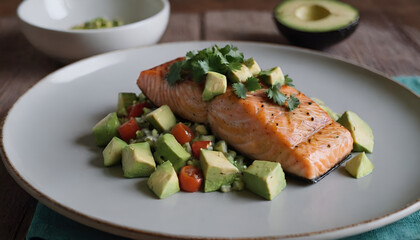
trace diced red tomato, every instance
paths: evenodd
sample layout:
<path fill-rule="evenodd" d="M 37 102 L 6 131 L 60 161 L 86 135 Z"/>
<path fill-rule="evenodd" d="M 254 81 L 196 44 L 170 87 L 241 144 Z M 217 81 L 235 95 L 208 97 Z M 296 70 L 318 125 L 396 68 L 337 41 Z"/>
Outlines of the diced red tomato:
<path fill-rule="evenodd" d="M 138 117 L 142 115 L 143 113 L 143 108 L 146 107 L 150 108 L 152 106 L 147 102 L 142 102 L 131 106 L 127 108 L 128 115 L 126 116 L 129 118 L 134 117 Z"/>
<path fill-rule="evenodd" d="M 126 122 L 119 127 L 118 130 L 120 136 L 124 141 L 129 142 L 129 140 L 135 138 L 136 136 L 136 131 L 140 130 L 140 128 L 136 122 L 134 118 L 132 118 Z"/>
<path fill-rule="evenodd" d="M 191 146 L 192 150 L 193 156 L 198 159 L 200 158 L 200 151 L 202 148 L 204 149 L 208 148 L 211 144 L 211 141 L 197 141 L 191 144 L 193 145 Z"/>
<path fill-rule="evenodd" d="M 193 131 L 187 126 L 186 125 L 182 123 L 178 123 L 172 128 L 171 133 L 180 144 L 182 145 L 186 143 L 191 141 L 194 137 Z"/>
<path fill-rule="evenodd" d="M 190 192 L 195 192 L 199 190 L 202 182 L 203 178 L 201 170 L 196 167 L 187 165 L 180 169 L 179 178 L 180 187 L 183 191 Z"/>

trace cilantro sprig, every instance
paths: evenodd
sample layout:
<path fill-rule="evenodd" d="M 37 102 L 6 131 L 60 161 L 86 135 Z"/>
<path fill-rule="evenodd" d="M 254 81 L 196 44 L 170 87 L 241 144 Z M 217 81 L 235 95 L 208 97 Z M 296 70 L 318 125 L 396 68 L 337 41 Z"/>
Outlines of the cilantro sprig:
<path fill-rule="evenodd" d="M 230 71 L 240 69 L 244 61 L 244 57 L 243 53 L 239 52 L 237 47 L 230 45 L 226 45 L 225 47 L 221 48 L 216 45 L 209 48 L 206 48 L 197 52 L 191 51 L 186 54 L 185 60 L 177 62 L 171 65 L 167 78 L 168 82 L 171 86 L 182 79 L 183 74 L 188 74 L 192 76 L 194 82 L 200 83 L 205 80 L 205 75 L 210 71 L 218 72 L 225 75 Z"/>
<path fill-rule="evenodd" d="M 172 64 L 166 77 L 169 84 L 172 86 L 183 79 L 188 75 L 191 76 L 194 82 L 199 83 L 203 82 L 207 73 L 210 71 L 217 72 L 226 75 L 230 72 L 241 69 L 244 63 L 244 57 L 243 53 L 239 52 L 237 47 L 230 45 L 229 44 L 222 48 L 216 45 L 199 51 L 189 51 L 183 61 L 179 61 Z M 291 111 L 298 107 L 300 102 L 296 95 L 287 96 L 279 91 L 281 84 L 278 83 L 268 88 L 265 93 L 269 99 L 281 106 L 285 106 Z M 251 76 L 244 82 L 232 83 L 233 91 L 238 98 L 245 99 L 247 95 L 247 93 L 261 89 L 261 86 L 257 77 Z M 284 75 L 284 84 L 290 86 L 294 87 L 293 81 L 288 75 Z M 259 76 L 270 74 L 271 69 L 264 71 L 264 70 L 260 72 Z"/>
<path fill-rule="evenodd" d="M 238 97 L 245 100 L 247 92 L 250 92 L 255 91 L 261 89 L 261 85 L 259 84 L 259 80 L 255 77 L 252 76 L 247 79 L 245 83 L 242 83 L 240 82 L 232 84 L 232 87 L 234 92 L 237 96 Z"/>
<path fill-rule="evenodd" d="M 288 75 L 287 73 L 284 77 L 285 77 L 285 85 L 293 87 L 295 87 L 294 83 L 293 85 L 293 81 Z"/>
<path fill-rule="evenodd" d="M 294 93 L 292 96 L 291 94 L 291 96 L 287 98 L 286 103 L 287 101 L 288 108 L 291 112 L 292 111 L 298 107 L 300 103 L 300 101 L 296 96 Z"/>
<path fill-rule="evenodd" d="M 274 100 L 272 101 L 276 103 L 279 105 L 285 105 L 286 102 L 288 110 L 292 111 L 298 107 L 300 103 L 300 101 L 296 96 L 295 94 L 288 96 L 287 96 L 279 91 L 279 88 L 282 86 L 278 83 L 265 90 L 265 94 L 266 92 L 268 98 Z"/>
<path fill-rule="evenodd" d="M 284 94 L 279 91 L 279 89 L 281 86 L 281 84 L 277 83 L 266 90 L 265 92 L 268 98 L 274 100 L 272 101 L 276 103 L 279 105 L 284 105 L 284 104 L 287 99 L 287 98 Z"/>
<path fill-rule="evenodd" d="M 243 83 L 235 83 L 231 85 L 233 86 L 232 87 L 234 92 L 238 98 L 245 99 L 246 97 L 246 95 L 248 91 L 246 87 Z"/>

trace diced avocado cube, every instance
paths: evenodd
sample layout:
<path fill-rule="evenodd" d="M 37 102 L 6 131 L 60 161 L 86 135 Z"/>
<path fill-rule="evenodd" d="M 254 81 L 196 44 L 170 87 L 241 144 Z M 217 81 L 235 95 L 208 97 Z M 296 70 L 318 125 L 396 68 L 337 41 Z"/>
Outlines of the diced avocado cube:
<path fill-rule="evenodd" d="M 235 158 L 237 157 L 237 153 L 236 152 L 232 150 L 228 150 L 228 152 L 226 153 L 224 153 L 226 158 L 233 164 L 235 165 Z"/>
<path fill-rule="evenodd" d="M 213 135 L 200 135 L 199 137 L 193 140 L 194 141 L 211 141 L 213 144 L 215 141 L 215 136 Z"/>
<path fill-rule="evenodd" d="M 97 123 L 93 128 L 93 132 L 96 143 L 99 146 L 105 146 L 110 142 L 113 137 L 118 135 L 118 129 L 121 125 L 116 112 L 111 112 L 113 113 L 110 113 L 104 118 Z"/>
<path fill-rule="evenodd" d="M 227 154 L 228 152 L 228 147 L 226 141 L 222 140 L 218 141 L 216 144 L 215 142 L 214 149 L 214 150 L 222 152 Z"/>
<path fill-rule="evenodd" d="M 374 167 L 370 160 L 369 160 L 366 155 L 364 151 L 347 162 L 345 168 L 353 177 L 357 178 L 361 178 L 369 174 L 373 171 Z"/>
<path fill-rule="evenodd" d="M 160 132 L 169 131 L 172 127 L 176 125 L 176 118 L 169 106 L 165 105 L 162 105 L 162 106 L 153 111 L 146 115 L 146 119 Z"/>
<path fill-rule="evenodd" d="M 248 78 L 253 76 L 252 72 L 249 69 L 245 64 L 242 64 L 240 69 L 231 71 L 228 74 L 229 80 L 232 82 L 246 82 Z"/>
<path fill-rule="evenodd" d="M 243 179 L 245 183 L 246 188 L 260 196 L 268 200 L 272 200 L 285 188 L 286 184 L 285 175 L 282 169 L 280 164 L 277 162 L 272 162 L 259 160 L 255 160 L 248 168 L 243 171 Z"/>
<path fill-rule="evenodd" d="M 140 142 L 142 143 L 137 143 L 131 144 L 125 147 L 122 152 L 122 168 L 124 176 L 128 178 L 143 177 L 148 177 L 155 170 L 156 166 L 150 147 L 149 143 L 145 142 Z"/>
<path fill-rule="evenodd" d="M 111 141 L 108 144 L 103 151 L 103 155 L 104 165 L 106 167 L 112 166 L 121 162 L 122 156 L 122 150 L 127 146 L 126 142 L 117 137 L 113 137 Z"/>
<path fill-rule="evenodd" d="M 169 160 L 172 164 L 177 173 L 182 167 L 186 165 L 187 160 L 191 157 L 191 154 L 186 151 L 182 146 L 175 138 L 172 134 L 167 133 L 160 137 L 157 141 L 156 146 L 156 150 L 154 154 L 155 158 L 158 163 L 162 163 Z"/>
<path fill-rule="evenodd" d="M 172 162 L 167 161 L 157 167 L 155 171 L 151 174 L 147 182 L 149 188 L 155 195 L 161 199 L 165 198 L 175 193 L 180 191 L 179 182 L 177 175 L 171 163 Z"/>
<path fill-rule="evenodd" d="M 227 84 L 226 76 L 222 74 L 215 72 L 209 71 L 206 76 L 205 86 L 202 95 L 202 100 L 204 101 L 208 101 L 212 99 L 216 96 L 222 94 L 226 92 Z"/>
<path fill-rule="evenodd" d="M 280 67 L 276 67 L 266 70 L 264 70 L 259 73 L 259 77 L 261 81 L 270 86 L 272 86 L 278 83 L 281 85 L 284 85 L 285 81 L 285 79 L 282 71 Z"/>
<path fill-rule="evenodd" d="M 258 76 L 259 72 L 260 74 L 261 69 L 257 62 L 252 58 L 248 58 L 250 59 L 245 60 L 244 64 L 247 66 L 253 75 L 254 76 Z"/>
<path fill-rule="evenodd" d="M 325 105 L 325 103 L 321 100 L 317 98 L 316 99 L 315 97 L 311 99 L 316 103 L 326 112 L 327 112 L 330 117 L 335 121 L 337 121 L 341 116 L 341 115 L 333 111 L 332 109 Z"/>
<path fill-rule="evenodd" d="M 352 136 L 353 140 L 353 151 L 360 152 L 366 152 L 371 153 L 373 150 L 374 142 L 374 138 L 372 130 L 368 124 L 363 120 L 355 113 L 350 111 L 346 111 L 337 121 L 339 123 L 349 130 Z"/>
<path fill-rule="evenodd" d="M 137 97 L 137 101 L 139 102 L 143 102 L 147 100 L 148 99 L 146 95 L 142 92 L 140 92 Z"/>
<path fill-rule="evenodd" d="M 117 104 L 118 109 L 117 111 L 118 115 L 125 116 L 129 113 L 127 113 L 127 108 L 132 105 L 133 105 L 134 102 L 137 101 L 137 95 L 134 93 L 130 93 L 122 92 L 118 94 L 118 106 Z"/>
<path fill-rule="evenodd" d="M 215 191 L 220 189 L 222 185 L 228 185 L 232 183 L 239 172 L 239 170 L 226 158 L 222 152 L 209 150 L 201 149 L 200 162 L 204 177 L 204 192 L 208 192 Z"/>
<path fill-rule="evenodd" d="M 206 126 L 201 124 L 197 124 L 199 125 L 196 125 L 194 131 L 196 132 L 193 134 L 198 135 L 204 135 L 208 134 L 208 132 Z"/>

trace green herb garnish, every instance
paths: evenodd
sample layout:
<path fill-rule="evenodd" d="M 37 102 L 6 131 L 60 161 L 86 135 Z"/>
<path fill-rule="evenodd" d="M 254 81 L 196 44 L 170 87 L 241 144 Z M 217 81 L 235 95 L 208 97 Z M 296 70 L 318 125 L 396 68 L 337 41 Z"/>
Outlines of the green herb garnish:
<path fill-rule="evenodd" d="M 242 82 L 237 83 L 233 83 L 232 85 L 234 92 L 237 96 L 238 98 L 245 99 L 246 97 L 247 92 L 250 92 L 255 91 L 259 89 L 261 89 L 261 85 L 259 84 L 259 80 L 255 77 L 252 76 L 247 79 L 245 83 L 240 83 Z"/>
<path fill-rule="evenodd" d="M 238 98 L 245 99 L 246 97 L 247 91 L 248 91 L 246 87 L 243 83 L 236 83 L 232 84 L 232 87 L 234 92 L 237 96 Z"/>
<path fill-rule="evenodd" d="M 281 84 L 277 83 L 266 90 L 265 92 L 268 98 L 272 100 L 279 105 L 283 105 L 285 102 L 287 98 L 284 94 L 279 91 L 279 89 L 281 86 Z"/>
<path fill-rule="evenodd" d="M 296 96 L 294 93 L 292 96 L 291 94 L 291 96 L 287 98 L 286 103 L 287 101 L 288 108 L 291 112 L 292 111 L 298 107 L 300 103 L 300 101 Z"/>
<path fill-rule="evenodd" d="M 252 76 L 253 77 L 250 77 L 246 80 L 245 85 L 248 91 L 255 91 L 261 89 L 261 85 L 259 84 L 259 80 L 257 78 Z"/>
<path fill-rule="evenodd" d="M 288 97 L 279 91 L 279 88 L 282 86 L 278 83 L 265 90 L 265 94 L 266 92 L 268 98 L 274 100 L 272 101 L 276 103 L 279 105 L 285 105 L 286 102 L 288 110 L 292 111 L 298 107 L 300 103 L 300 101 L 296 96 L 295 94 L 292 95 Z"/>
<path fill-rule="evenodd" d="M 285 77 L 285 85 L 293 87 L 295 87 L 294 83 L 293 85 L 293 81 L 288 75 L 287 73 L 284 77 Z"/>
<path fill-rule="evenodd" d="M 208 72 L 211 71 L 226 75 L 235 70 L 239 70 L 243 67 L 244 59 L 243 53 L 239 52 L 237 47 L 230 45 L 221 48 L 217 45 L 198 51 L 188 51 L 184 60 L 172 64 L 166 77 L 169 85 L 173 86 L 177 82 L 182 80 L 186 76 L 191 76 L 194 82 L 199 83 L 203 82 Z M 300 102 L 296 95 L 287 96 L 279 91 L 282 84 L 278 83 L 266 89 L 265 93 L 269 99 L 281 106 L 285 106 L 291 111 L 295 109 L 299 106 Z M 258 78 L 253 76 L 248 78 L 245 82 L 232 83 L 233 92 L 239 97 L 237 98 L 246 99 L 247 92 L 250 92 L 262 89 Z M 285 75 L 285 84 L 294 88 L 293 80 L 287 75 Z M 272 69 L 259 72 L 259 76 L 268 75 Z"/>
<path fill-rule="evenodd" d="M 181 77 L 183 73 L 192 75 L 193 81 L 199 83 L 205 79 L 205 75 L 210 71 L 217 72 L 226 75 L 229 71 L 234 70 L 240 69 L 244 60 L 243 53 L 239 52 L 237 48 L 231 45 L 226 45 L 225 47 L 221 48 L 216 45 L 215 46 L 208 48 L 195 52 L 191 51 L 186 54 L 186 59 L 177 63 L 172 65 L 167 76 L 168 84 L 173 85 L 178 81 L 182 79 Z"/>
<path fill-rule="evenodd" d="M 167 78 L 169 85 L 173 85 L 179 80 L 181 80 L 181 73 L 183 62 L 184 61 L 179 61 L 181 62 L 176 62 L 172 64 L 168 74 Z"/>

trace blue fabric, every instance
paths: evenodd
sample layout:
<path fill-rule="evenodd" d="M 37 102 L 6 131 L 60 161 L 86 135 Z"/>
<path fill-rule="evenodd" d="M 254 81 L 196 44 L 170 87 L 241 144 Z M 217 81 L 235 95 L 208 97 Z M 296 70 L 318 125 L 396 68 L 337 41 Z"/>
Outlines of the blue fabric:
<path fill-rule="evenodd" d="M 73 221 L 51 210 L 39 202 L 26 237 L 29 240 L 43 239 L 48 240 L 92 240 L 96 239 L 107 240 L 124 240 L 125 238 L 114 236 L 83 225 Z M 409 216 L 389 225 L 361 234 L 341 239 L 344 240 L 372 240 L 395 239 L 408 239 L 412 240 L 416 239 L 420 239 L 420 211 L 417 211 Z M 410 88 L 417 93 L 420 94 L 420 76 L 404 76 L 393 78 Z"/>
<path fill-rule="evenodd" d="M 42 204 L 38 203 L 30 226 L 26 236 L 26 240 L 93 240 L 97 239 L 104 240 L 127 240 L 127 239 L 106 233 L 84 225 L 74 221 L 68 218 L 61 215 Z"/>
<path fill-rule="evenodd" d="M 406 86 L 415 92 L 420 95 L 420 76 L 397 76 L 399 77 L 394 77 L 394 79 Z"/>

